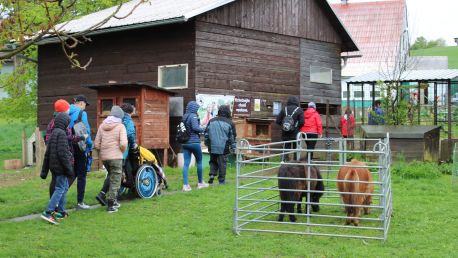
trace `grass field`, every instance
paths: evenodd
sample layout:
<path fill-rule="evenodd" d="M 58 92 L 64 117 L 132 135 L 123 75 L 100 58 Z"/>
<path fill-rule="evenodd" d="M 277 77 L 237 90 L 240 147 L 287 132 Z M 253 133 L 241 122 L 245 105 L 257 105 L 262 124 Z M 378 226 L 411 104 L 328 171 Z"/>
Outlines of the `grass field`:
<path fill-rule="evenodd" d="M 458 47 L 456 46 L 450 46 L 448 47 L 436 47 L 432 48 L 415 50 L 411 51 L 411 55 L 414 56 L 448 56 L 449 68 L 450 69 L 458 69 Z"/>
<path fill-rule="evenodd" d="M 20 159 L 22 154 L 21 153 L 21 146 L 22 130 L 25 129 L 28 137 L 34 131 L 34 127 L 31 123 L 27 122 L 19 122 L 17 121 L 13 122 L 2 120 L 0 120 L 0 173 L 2 173 L 4 166 L 4 160 L 11 159 Z"/>
<path fill-rule="evenodd" d="M 393 176 L 394 213 L 387 242 L 379 241 L 275 234 L 242 232 L 240 236 L 232 234 L 232 224 L 235 195 L 234 170 L 229 171 L 228 184 L 186 193 L 179 191 L 181 184 L 180 169 L 166 169 L 170 184 L 170 188 L 164 196 L 147 200 L 135 200 L 123 203 L 119 212 L 115 214 L 108 214 L 102 209 L 76 212 L 72 212 L 70 217 L 57 226 L 50 225 L 41 220 L 34 220 L 22 222 L 0 222 L 0 257 L 22 257 L 26 256 L 45 257 L 104 257 L 108 256 L 125 257 L 189 257 L 193 256 L 206 257 L 454 257 L 458 251 L 457 227 L 458 185 L 451 185 L 450 176 L 443 176 L 433 179 L 404 179 L 398 176 Z M 48 199 L 47 190 L 48 182 L 35 177 L 28 178 L 23 174 L 34 174 L 27 171 L 5 173 L 0 176 L 13 176 L 26 178 L 22 180 L 12 180 L 10 185 L 0 186 L 0 219 L 8 218 L 42 211 Z M 88 181 L 87 201 L 91 203 L 103 179 L 103 172 L 90 173 Z M 73 186 L 68 197 L 69 208 L 75 203 L 75 190 Z M 195 186 L 195 169 L 191 169 L 191 184 Z M 0 182 L 7 182 L 4 177 Z"/>

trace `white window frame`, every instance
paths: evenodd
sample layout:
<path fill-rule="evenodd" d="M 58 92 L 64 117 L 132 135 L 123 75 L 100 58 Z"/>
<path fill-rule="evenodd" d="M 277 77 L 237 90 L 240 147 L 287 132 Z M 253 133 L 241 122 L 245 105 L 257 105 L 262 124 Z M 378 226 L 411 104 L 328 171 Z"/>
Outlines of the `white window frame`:
<path fill-rule="evenodd" d="M 318 66 L 310 65 L 310 82 L 331 85 L 333 84 L 333 69 L 331 68 L 322 67 Z M 315 68 L 321 69 L 325 69 L 330 71 L 330 81 L 326 81 L 314 80 L 312 78 L 312 67 Z"/>
<path fill-rule="evenodd" d="M 184 89 L 188 88 L 188 75 L 189 73 L 188 64 L 176 64 L 172 65 L 168 65 L 158 66 L 158 87 L 166 89 Z M 181 85 L 169 87 L 163 87 L 162 82 L 162 76 L 161 69 L 164 68 L 176 67 L 180 67 L 181 66 L 185 66 L 186 68 L 186 74 L 185 85 Z"/>

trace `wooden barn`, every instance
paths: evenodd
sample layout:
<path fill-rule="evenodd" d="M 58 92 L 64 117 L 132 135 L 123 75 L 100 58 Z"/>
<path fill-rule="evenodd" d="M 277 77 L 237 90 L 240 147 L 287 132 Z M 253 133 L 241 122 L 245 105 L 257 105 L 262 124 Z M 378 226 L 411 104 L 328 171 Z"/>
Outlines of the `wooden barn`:
<path fill-rule="evenodd" d="M 232 104 L 237 123 L 251 136 L 276 140 L 280 132 L 278 126 L 272 126 L 273 119 L 282 108 L 289 95 L 298 95 L 304 105 L 310 101 L 316 102 L 319 111 L 324 114 L 326 102 L 330 104 L 331 115 L 340 112 L 341 98 L 341 52 L 358 51 L 356 45 L 327 2 L 323 0 L 153 0 L 148 4 L 142 4 L 126 19 L 112 20 L 90 34 L 91 42 L 79 46 L 76 50 L 81 60 L 94 59 L 86 71 L 72 69 L 61 50 L 61 46 L 55 38 L 47 38 L 38 44 L 38 123 L 43 131 L 53 111 L 52 104 L 58 97 L 70 100 L 74 95 L 85 94 L 91 103 L 96 103 L 96 92 L 81 86 L 91 84 L 135 82 L 147 83 L 175 92 L 176 96 L 170 98 L 171 129 L 181 117 L 188 101 L 196 100 L 202 105 L 201 120 L 205 121 L 215 114 L 215 105 Z M 65 30 L 70 33 L 80 32 L 112 13 L 114 9 L 110 8 L 72 21 L 65 25 Z M 88 111 L 90 124 L 96 129 L 96 105 L 90 105 Z M 121 9 L 121 14 L 129 11 L 134 2 L 130 2 Z"/>

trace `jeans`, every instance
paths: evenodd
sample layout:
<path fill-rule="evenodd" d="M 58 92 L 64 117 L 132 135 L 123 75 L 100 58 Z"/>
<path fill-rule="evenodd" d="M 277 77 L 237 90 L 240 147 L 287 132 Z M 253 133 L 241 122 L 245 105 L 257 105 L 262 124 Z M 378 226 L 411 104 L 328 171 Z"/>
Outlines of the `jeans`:
<path fill-rule="evenodd" d="M 218 181 L 222 183 L 223 182 L 225 182 L 226 171 L 227 163 L 227 155 L 225 154 L 210 154 L 210 159 L 209 163 L 210 167 L 210 178 L 216 177 L 218 174 Z"/>
<path fill-rule="evenodd" d="M 64 212 L 65 210 L 66 199 L 66 195 L 69 186 L 67 177 L 63 175 L 57 175 L 59 176 L 55 176 L 56 185 L 55 186 L 54 191 L 48 204 L 47 210 L 45 211 L 52 212 L 55 210 L 57 205 L 57 211 L 60 212 Z"/>
<path fill-rule="evenodd" d="M 82 203 L 84 199 L 86 183 L 86 177 L 87 173 L 86 168 L 86 155 L 85 153 L 80 151 L 78 147 L 79 146 L 74 146 L 74 169 L 75 177 L 72 178 L 69 182 L 69 187 L 73 184 L 76 178 L 77 178 L 77 203 Z"/>
<path fill-rule="evenodd" d="M 197 168 L 198 182 L 201 183 L 203 182 L 202 155 L 202 150 L 200 144 L 201 143 L 191 143 L 187 144 L 182 144 L 184 159 L 184 164 L 182 172 L 183 178 L 183 185 L 189 185 L 188 176 L 189 167 L 191 159 L 191 153 L 195 156 L 197 165 Z"/>
<path fill-rule="evenodd" d="M 107 200 L 111 201 L 115 201 L 117 197 L 117 194 L 119 190 L 121 182 L 122 170 L 122 159 L 118 159 L 120 160 L 107 160 L 103 161 L 103 164 L 107 170 L 108 174 L 107 178 L 109 183 L 109 188 L 107 193 L 106 194 Z"/>

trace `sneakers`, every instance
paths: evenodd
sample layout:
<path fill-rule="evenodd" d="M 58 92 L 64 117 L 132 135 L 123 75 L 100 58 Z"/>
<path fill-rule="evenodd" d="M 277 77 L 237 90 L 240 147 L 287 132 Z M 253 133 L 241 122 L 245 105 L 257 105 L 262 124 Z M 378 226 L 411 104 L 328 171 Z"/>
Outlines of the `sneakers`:
<path fill-rule="evenodd" d="M 200 189 L 209 187 L 209 184 L 208 184 L 204 182 L 200 183 L 197 184 L 197 189 Z"/>
<path fill-rule="evenodd" d="M 118 200 L 115 200 L 113 204 L 113 207 L 117 209 L 119 209 L 121 206 L 121 204 L 116 201 Z"/>
<path fill-rule="evenodd" d="M 52 214 L 55 219 L 64 219 L 69 217 L 69 214 L 68 213 L 64 211 L 65 212 L 56 212 L 58 211 L 52 213 Z"/>
<path fill-rule="evenodd" d="M 107 212 L 109 213 L 113 213 L 118 212 L 118 209 L 114 206 L 110 206 L 107 208 Z"/>
<path fill-rule="evenodd" d="M 182 190 L 184 192 L 188 192 L 192 190 L 190 186 L 191 185 L 183 185 Z"/>
<path fill-rule="evenodd" d="M 115 201 L 109 200 L 107 202 L 108 205 L 107 210 L 108 213 L 114 213 L 118 211 L 118 208 L 114 205 L 115 203 Z"/>
<path fill-rule="evenodd" d="M 85 210 L 90 208 L 90 206 L 85 204 L 86 203 L 80 202 L 82 203 L 77 203 L 76 209 L 79 210 Z"/>
<path fill-rule="evenodd" d="M 100 204 L 100 205 L 104 206 L 108 205 L 107 204 L 105 196 L 105 193 L 101 192 L 99 192 L 99 194 L 95 197 L 96 199 Z"/>
<path fill-rule="evenodd" d="M 45 211 L 44 211 L 41 216 L 41 218 L 52 224 L 56 224 L 55 225 L 59 224 L 54 217 L 52 213 Z"/>
<path fill-rule="evenodd" d="M 208 182 L 208 184 L 211 184 L 209 185 L 213 184 L 214 178 L 213 176 L 210 176 L 210 178 Z"/>

